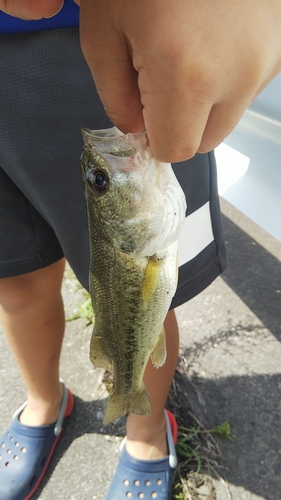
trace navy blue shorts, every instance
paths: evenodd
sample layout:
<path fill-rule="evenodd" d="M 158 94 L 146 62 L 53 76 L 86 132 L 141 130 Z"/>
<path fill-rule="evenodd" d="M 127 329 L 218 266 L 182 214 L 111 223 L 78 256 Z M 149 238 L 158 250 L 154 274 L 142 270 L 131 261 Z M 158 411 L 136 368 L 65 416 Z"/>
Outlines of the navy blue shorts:
<path fill-rule="evenodd" d="M 69 28 L 0 37 L 0 130 L 0 277 L 9 277 L 27 273 L 49 265 L 65 256 L 83 286 L 88 289 L 89 251 L 86 209 L 79 161 L 82 148 L 81 126 L 96 129 L 111 127 L 95 89 L 91 76 L 80 49 L 78 29 Z M 174 170 L 186 195 L 188 208 L 186 221 L 180 241 L 180 266 L 178 290 L 172 305 L 180 305 L 201 291 L 221 273 L 226 266 L 225 248 L 222 230 L 216 179 L 216 168 L 213 153 L 198 155 L 188 161 L 174 165 Z"/>

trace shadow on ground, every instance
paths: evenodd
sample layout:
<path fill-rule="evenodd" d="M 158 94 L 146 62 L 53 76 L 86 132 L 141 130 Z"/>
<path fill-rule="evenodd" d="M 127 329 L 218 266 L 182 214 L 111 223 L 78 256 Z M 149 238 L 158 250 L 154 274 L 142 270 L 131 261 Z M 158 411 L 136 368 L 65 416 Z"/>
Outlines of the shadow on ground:
<path fill-rule="evenodd" d="M 40 498 L 42 491 L 51 477 L 57 465 L 73 442 L 86 434 L 99 434 L 122 437 L 125 435 L 125 418 L 122 418 L 115 422 L 105 427 L 103 426 L 102 421 L 103 414 L 106 406 L 107 398 L 95 401 L 85 401 L 75 395 L 75 404 L 73 412 L 65 427 L 43 480 L 39 488 L 33 496 L 33 500 Z"/>
<path fill-rule="evenodd" d="M 228 256 L 228 269 L 222 274 L 222 278 L 228 285 L 244 302 L 262 322 L 267 329 L 275 335 L 278 340 L 281 341 L 281 297 L 280 293 L 281 283 L 281 271 L 280 262 L 264 248 L 223 214 L 223 224 Z"/>
<path fill-rule="evenodd" d="M 234 443 L 219 437 L 215 437 L 222 453 L 218 461 L 221 476 L 233 485 L 240 486 L 267 500 L 278 500 L 281 489 L 281 436 L 280 432 L 281 424 L 281 374 L 272 375 L 234 376 L 213 380 L 196 377 L 189 379 L 186 375 L 182 376 L 181 385 L 186 397 L 186 405 L 208 430 L 226 421 L 230 421 Z"/>

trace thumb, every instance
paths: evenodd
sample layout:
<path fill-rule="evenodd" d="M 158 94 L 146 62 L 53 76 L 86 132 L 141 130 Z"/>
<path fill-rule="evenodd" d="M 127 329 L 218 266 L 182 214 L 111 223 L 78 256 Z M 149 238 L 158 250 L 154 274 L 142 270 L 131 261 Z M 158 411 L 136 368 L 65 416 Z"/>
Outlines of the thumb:
<path fill-rule="evenodd" d="M 144 124 L 142 110 L 142 106 L 138 84 L 138 74 L 132 64 L 127 43 L 125 39 L 118 30 L 112 23 L 102 2 L 94 2 L 91 0 L 85 0 L 81 2 L 80 11 L 80 33 L 81 47 L 94 79 L 99 95 L 104 106 L 105 111 L 112 123 L 125 133 L 132 132 L 140 132 L 144 130 Z"/>

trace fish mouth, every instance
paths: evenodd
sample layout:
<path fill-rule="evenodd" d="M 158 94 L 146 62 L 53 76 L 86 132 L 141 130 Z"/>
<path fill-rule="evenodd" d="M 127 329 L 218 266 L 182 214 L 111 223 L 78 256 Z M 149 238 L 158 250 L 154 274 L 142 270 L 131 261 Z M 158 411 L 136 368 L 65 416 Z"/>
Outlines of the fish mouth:
<path fill-rule="evenodd" d="M 139 149 L 148 149 L 148 140 L 146 134 L 142 133 L 134 133 L 124 134 L 116 127 L 112 127 L 111 129 L 91 130 L 87 128 L 81 128 L 83 139 L 85 146 L 92 150 L 98 150 L 103 153 L 121 157 L 133 157 Z"/>

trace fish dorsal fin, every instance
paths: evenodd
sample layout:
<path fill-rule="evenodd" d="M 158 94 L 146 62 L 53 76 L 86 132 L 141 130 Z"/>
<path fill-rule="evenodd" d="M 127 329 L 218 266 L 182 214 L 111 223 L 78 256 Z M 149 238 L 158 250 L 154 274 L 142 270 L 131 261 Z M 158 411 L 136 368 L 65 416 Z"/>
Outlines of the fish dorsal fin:
<path fill-rule="evenodd" d="M 155 253 L 154 255 L 148 258 L 148 260 L 144 275 L 143 284 L 143 297 L 144 305 L 147 305 L 151 297 L 155 291 L 158 283 L 159 275 L 160 270 L 162 265 L 163 259 L 157 257 Z"/>
<path fill-rule="evenodd" d="M 166 358 L 166 337 L 164 327 L 163 327 L 158 338 L 157 342 L 151 355 L 151 360 L 154 366 L 157 368 L 161 367 L 165 362 Z"/>
<path fill-rule="evenodd" d="M 95 331 L 93 331 L 90 344 L 90 359 L 95 368 L 108 368 L 111 364 L 110 360 L 109 359 L 104 352 L 104 351 L 102 347 L 101 340 L 99 335 L 95 334 Z"/>

